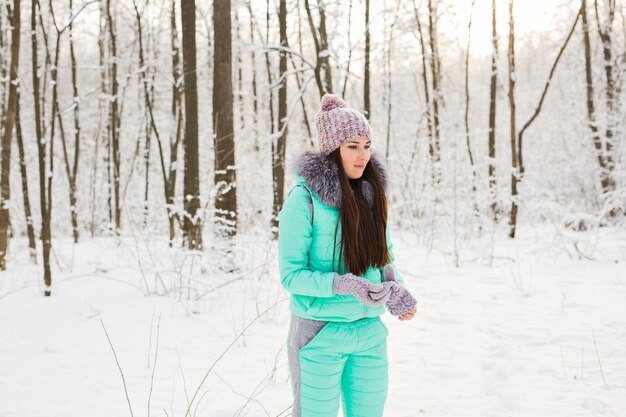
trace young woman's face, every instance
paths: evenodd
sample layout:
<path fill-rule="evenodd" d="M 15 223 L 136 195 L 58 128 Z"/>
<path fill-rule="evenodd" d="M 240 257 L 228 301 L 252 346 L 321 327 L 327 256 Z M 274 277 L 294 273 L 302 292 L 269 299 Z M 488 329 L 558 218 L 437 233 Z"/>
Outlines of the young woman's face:
<path fill-rule="evenodd" d="M 357 138 L 345 143 L 340 146 L 340 153 L 343 169 L 349 179 L 357 179 L 361 177 L 366 166 L 370 159 L 371 151 L 370 152 L 371 141 L 364 138 Z"/>

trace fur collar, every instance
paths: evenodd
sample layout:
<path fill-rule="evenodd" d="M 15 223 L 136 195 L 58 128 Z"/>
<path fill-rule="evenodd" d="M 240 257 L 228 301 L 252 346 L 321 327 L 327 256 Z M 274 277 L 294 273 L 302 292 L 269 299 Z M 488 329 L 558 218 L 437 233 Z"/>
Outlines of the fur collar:
<path fill-rule="evenodd" d="M 338 177 L 338 167 L 330 158 L 319 153 L 310 152 L 306 152 L 298 158 L 295 169 L 297 174 L 303 177 L 306 182 L 320 199 L 326 204 L 335 208 L 339 208 L 341 204 L 342 196 L 341 188 Z M 378 168 L 383 186 L 386 190 L 388 181 L 388 176 L 386 168 L 382 159 L 378 154 L 372 151 L 369 163 L 373 163 Z M 371 186 L 368 181 L 364 180 L 361 183 L 361 190 L 371 207 L 373 204 L 373 191 Z"/>

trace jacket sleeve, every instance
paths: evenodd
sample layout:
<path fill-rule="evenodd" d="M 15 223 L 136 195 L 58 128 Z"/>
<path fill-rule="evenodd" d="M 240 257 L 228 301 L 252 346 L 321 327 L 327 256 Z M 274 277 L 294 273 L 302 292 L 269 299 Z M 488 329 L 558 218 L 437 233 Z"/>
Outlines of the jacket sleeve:
<path fill-rule="evenodd" d="M 387 224 L 386 233 L 386 237 L 388 248 L 388 249 L 390 256 L 390 264 L 392 265 L 394 272 L 394 276 L 397 281 L 404 286 L 405 284 L 404 279 L 402 278 L 394 264 L 395 258 L 393 251 L 393 244 L 390 237 L 390 231 L 389 224 Z"/>
<path fill-rule="evenodd" d="M 308 203 L 308 196 L 306 190 L 301 186 L 296 186 L 290 192 L 278 216 L 279 224 L 278 246 L 279 272 L 283 288 L 293 294 L 320 297 L 333 297 L 333 283 L 336 272 L 326 272 L 309 270 L 309 252 L 312 240 L 312 226 Z"/>

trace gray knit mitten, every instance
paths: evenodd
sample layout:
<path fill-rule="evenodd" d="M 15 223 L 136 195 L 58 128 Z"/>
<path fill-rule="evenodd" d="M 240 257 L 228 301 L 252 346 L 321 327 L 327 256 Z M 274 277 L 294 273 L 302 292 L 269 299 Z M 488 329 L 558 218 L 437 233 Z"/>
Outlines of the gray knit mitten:
<path fill-rule="evenodd" d="M 362 303 L 369 306 L 376 306 L 383 305 L 388 301 L 391 296 L 391 290 L 388 285 L 378 284 L 373 283 L 361 277 L 348 273 L 343 275 L 335 274 L 333 285 L 333 294 L 352 294 Z"/>
<path fill-rule="evenodd" d="M 416 299 L 411 295 L 407 289 L 396 281 L 393 269 L 391 265 L 387 265 L 384 269 L 385 282 L 383 283 L 391 285 L 391 294 L 388 301 L 385 303 L 390 313 L 395 316 L 399 316 L 414 309 L 417 303 Z"/>
<path fill-rule="evenodd" d="M 382 289 L 377 292 L 370 291 L 369 295 L 373 299 L 380 302 L 382 306 L 387 303 L 390 299 L 392 295 L 392 290 L 395 285 L 398 285 L 394 282 L 383 282 L 380 284 L 374 284 L 377 285 L 382 285 Z"/>

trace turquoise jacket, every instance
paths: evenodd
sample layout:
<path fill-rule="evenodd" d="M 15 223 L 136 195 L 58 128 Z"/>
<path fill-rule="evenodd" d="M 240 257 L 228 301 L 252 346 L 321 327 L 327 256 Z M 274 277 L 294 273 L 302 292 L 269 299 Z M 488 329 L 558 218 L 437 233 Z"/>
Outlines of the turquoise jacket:
<path fill-rule="evenodd" d="M 340 198 L 329 198 L 328 190 L 319 188 L 321 183 L 328 185 L 328 181 L 321 182 L 307 174 L 319 172 L 318 167 L 308 171 L 302 168 L 304 159 L 310 169 L 311 158 L 317 158 L 314 162 L 324 162 L 319 155 L 305 154 L 298 163 L 300 173 L 296 175 L 296 184 L 290 191 L 278 216 L 279 225 L 278 249 L 281 284 L 291 294 L 290 309 L 293 314 L 300 317 L 317 320 L 345 322 L 355 321 L 362 318 L 379 316 L 386 311 L 384 306 L 365 306 L 354 295 L 335 295 L 332 290 L 335 273 L 345 274 L 343 263 L 338 262 L 341 232 L 341 223 L 339 219 L 339 209 L 327 203 L 334 201 L 336 205 Z M 380 283 L 384 278 L 382 268 L 378 269 L 370 266 L 363 277 L 374 283 Z M 387 226 L 386 237 L 389 251 L 393 262 L 393 247 Z M 333 241 L 336 226 L 337 228 L 335 259 L 333 259 Z M 313 222 L 311 218 L 309 196 L 305 188 L 309 191 L 313 206 Z M 403 280 L 394 268 L 396 278 L 401 284 Z M 380 160 L 372 154 L 372 160 L 379 164 Z M 326 202 L 321 199 L 318 193 L 324 195 Z"/>

